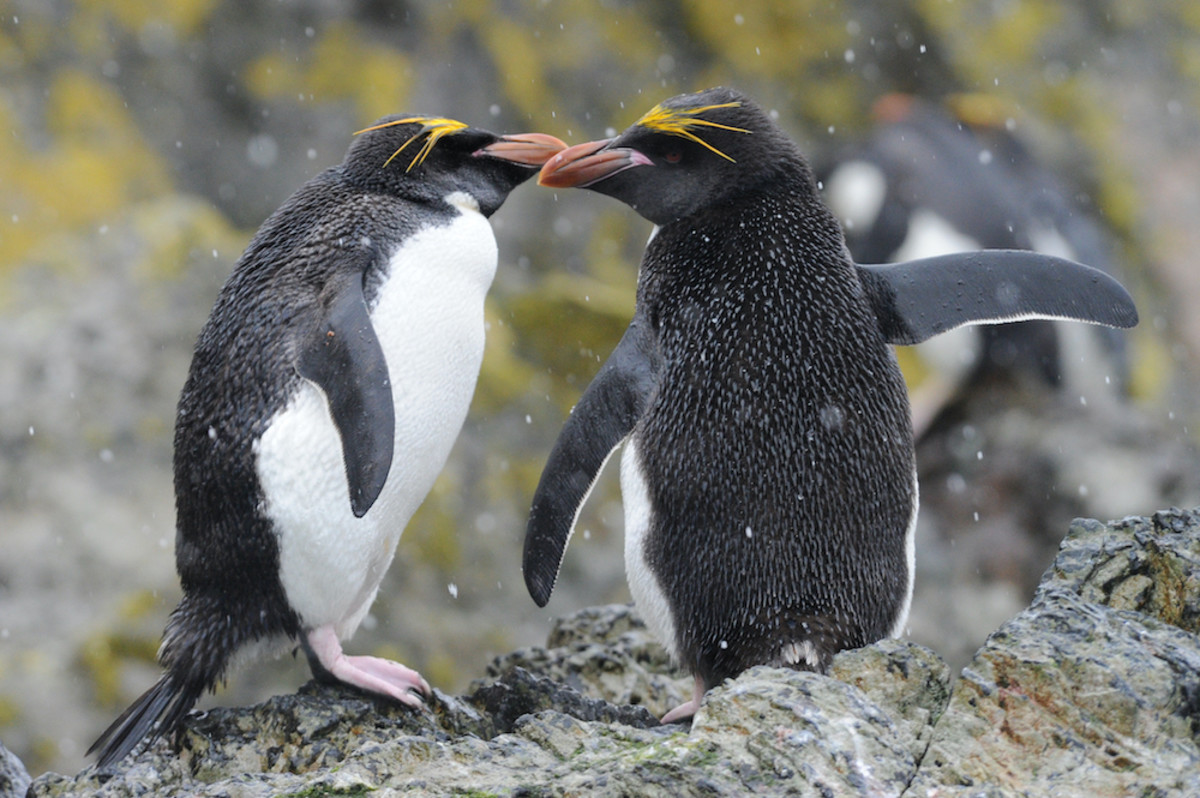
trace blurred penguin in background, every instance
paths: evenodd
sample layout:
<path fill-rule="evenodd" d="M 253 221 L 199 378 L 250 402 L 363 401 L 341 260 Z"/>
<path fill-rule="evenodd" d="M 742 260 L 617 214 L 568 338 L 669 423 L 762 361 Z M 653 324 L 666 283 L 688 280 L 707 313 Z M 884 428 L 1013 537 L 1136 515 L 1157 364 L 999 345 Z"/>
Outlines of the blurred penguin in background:
<path fill-rule="evenodd" d="M 1017 124 L 997 100 L 977 95 L 958 96 L 943 106 L 908 95 L 893 94 L 882 97 L 872 111 L 878 124 L 868 137 L 841 151 L 820 172 L 826 200 L 844 227 L 847 245 L 857 263 L 897 262 L 975 249 L 1026 249 L 1090 264 L 1118 278 L 1113 240 L 1084 194 L 1070 189 L 1039 163 L 1016 133 Z M 1123 332 L 1106 327 L 1071 325 L 1041 320 L 1006 325 L 963 328 L 920 345 L 905 366 L 911 380 L 914 433 L 920 439 L 945 409 L 971 387 L 1003 381 L 1031 390 L 1057 391 L 1086 403 L 1114 403 L 1124 397 L 1128 381 Z"/>

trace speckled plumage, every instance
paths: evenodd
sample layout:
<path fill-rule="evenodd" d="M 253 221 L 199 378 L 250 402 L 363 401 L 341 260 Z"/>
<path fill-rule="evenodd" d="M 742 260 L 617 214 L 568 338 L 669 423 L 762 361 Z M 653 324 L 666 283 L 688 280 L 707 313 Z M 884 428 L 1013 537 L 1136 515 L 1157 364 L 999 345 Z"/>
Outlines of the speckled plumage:
<path fill-rule="evenodd" d="M 679 660 L 697 671 L 710 687 L 754 664 L 781 660 L 788 643 L 813 642 L 822 668 L 834 652 L 885 637 L 905 601 L 910 578 L 904 560 L 904 535 L 914 508 L 912 448 L 903 380 L 850 264 L 841 254 L 837 225 L 811 197 L 814 188 L 800 169 L 794 179 L 729 207 L 701 212 L 663 227 L 646 248 L 637 302 L 658 332 L 660 363 L 658 385 L 632 435 L 656 511 L 645 554 L 647 566 L 659 577 L 678 623 L 674 645 Z"/>
<path fill-rule="evenodd" d="M 525 582 L 538 605 L 548 601 L 580 501 L 609 453 L 626 440 L 621 476 L 626 513 L 626 566 L 631 592 L 652 630 L 697 682 L 694 700 L 666 715 L 670 721 L 693 713 L 704 690 L 756 664 L 823 670 L 835 652 L 901 633 L 911 599 L 917 486 L 906 389 L 890 343 L 913 343 L 962 324 L 1046 315 L 1128 326 L 1137 320 L 1131 301 L 1117 283 L 1084 266 L 1023 252 L 976 253 L 884 268 L 853 264 L 837 222 L 819 199 L 810 168 L 797 148 L 756 104 L 737 92 L 720 88 L 666 100 L 615 139 L 571 146 L 546 163 L 539 182 L 550 187 L 586 187 L 619 199 L 659 226 L 645 249 L 631 326 L 576 406 L 548 460 L 531 509 L 524 554 Z"/>
<path fill-rule="evenodd" d="M 318 677 L 337 679 L 414 704 L 407 687 L 429 691 L 419 675 L 395 662 L 343 655 L 339 641 L 353 633 L 369 607 L 404 527 L 440 469 L 466 413 L 483 349 L 483 299 L 496 267 L 496 243 L 485 218 L 562 143 L 549 137 L 506 138 L 445 119 L 396 116 L 360 133 L 342 163 L 308 181 L 263 224 L 231 273 L 198 340 L 177 412 L 174 465 L 177 515 L 176 561 L 184 595 L 168 622 L 159 656 L 164 676 L 111 725 L 93 745 L 101 769 L 109 768 L 145 739 L 174 733 L 201 694 L 225 679 L 232 662 L 300 642 Z"/>

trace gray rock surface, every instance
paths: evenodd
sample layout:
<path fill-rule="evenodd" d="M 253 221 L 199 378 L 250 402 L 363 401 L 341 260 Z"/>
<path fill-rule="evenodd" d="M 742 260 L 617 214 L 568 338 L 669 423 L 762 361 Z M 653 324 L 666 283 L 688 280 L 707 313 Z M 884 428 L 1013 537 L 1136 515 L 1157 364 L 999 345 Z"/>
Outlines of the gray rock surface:
<path fill-rule="evenodd" d="M 439 693 L 418 713 L 344 689 L 311 685 L 252 707 L 195 713 L 190 718 L 177 756 L 163 740 L 126 762 L 116 776 L 47 774 L 34 781 L 31 796 L 223 796 L 395 794 L 454 795 L 635 795 L 1090 796 L 1200 795 L 1200 638 L 1200 512 L 1173 510 L 1109 524 L 1079 520 L 1073 525 L 1032 604 L 993 633 L 951 689 L 951 671 L 933 651 L 903 640 L 890 640 L 836 656 L 829 676 L 759 667 L 709 692 L 692 726 L 659 726 L 654 717 L 686 694 L 687 685 L 627 606 L 589 608 L 558 622 L 546 646 L 523 649 L 497 659 L 462 698 Z"/>
<path fill-rule="evenodd" d="M 933 731 L 933 738 L 913 786 L 914 794 L 986 784 L 1025 795 L 1151 796 L 1200 795 L 1200 640 L 1196 637 L 1200 594 L 1200 516 L 1194 511 L 1167 511 L 1106 526 L 1094 521 L 1076 521 L 1030 606 L 992 634 L 957 682 L 949 704 Z"/>
<path fill-rule="evenodd" d="M 0 743 L 0 798 L 16 798 L 24 795 L 31 781 L 30 776 L 21 760 Z"/>

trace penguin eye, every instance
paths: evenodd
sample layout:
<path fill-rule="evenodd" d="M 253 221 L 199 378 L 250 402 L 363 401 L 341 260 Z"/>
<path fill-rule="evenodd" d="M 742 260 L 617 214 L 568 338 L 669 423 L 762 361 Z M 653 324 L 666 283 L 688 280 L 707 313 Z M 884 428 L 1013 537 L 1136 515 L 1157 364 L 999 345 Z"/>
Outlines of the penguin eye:
<path fill-rule="evenodd" d="M 676 164 L 680 162 L 682 158 L 682 153 L 677 150 L 672 150 L 665 153 L 663 157 L 666 162 L 672 164 Z"/>

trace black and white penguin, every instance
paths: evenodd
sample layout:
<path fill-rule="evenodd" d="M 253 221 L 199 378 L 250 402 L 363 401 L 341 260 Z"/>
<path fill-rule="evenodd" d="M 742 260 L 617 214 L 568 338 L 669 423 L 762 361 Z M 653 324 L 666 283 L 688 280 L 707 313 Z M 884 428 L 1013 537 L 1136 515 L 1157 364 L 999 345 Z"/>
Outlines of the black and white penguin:
<path fill-rule="evenodd" d="M 873 108 L 874 127 L 864 139 L 847 145 L 818 174 L 826 202 L 842 223 L 851 256 L 862 262 L 894 262 L 977 249 L 1028 249 L 1085 263 L 1113 275 L 1117 266 L 1111 237 L 1090 210 L 1032 154 L 995 100 L 974 95 L 950 97 L 944 105 L 900 93 L 881 96 Z M 1012 325 L 964 329 L 919 346 L 916 351 L 929 376 L 912 393 L 914 425 L 919 432 L 928 427 L 944 405 L 970 386 L 997 379 L 1020 379 L 1030 387 L 1068 391 L 1091 402 L 1121 400 L 1128 377 L 1123 338 L 1115 329 L 1031 321 Z"/>
<path fill-rule="evenodd" d="M 352 636 L 371 605 L 404 527 L 433 484 L 466 417 L 484 350 L 484 300 L 497 266 L 497 244 L 487 218 L 564 143 L 543 134 L 500 136 L 450 119 L 404 115 L 385 118 L 360 133 L 342 162 L 310 180 L 263 224 L 235 266 L 198 340 L 177 413 L 174 464 L 177 514 L 176 560 L 184 595 L 167 624 L 158 658 L 167 671 L 91 747 L 106 770 L 143 741 L 175 732 L 203 692 L 224 681 L 232 662 L 300 643 L 317 678 L 343 682 L 415 707 L 430 688 L 417 672 L 385 659 L 344 656 L 340 642 Z"/>
<path fill-rule="evenodd" d="M 625 513 L 625 562 L 630 590 L 649 627 L 695 680 L 693 699 L 663 716 L 667 722 L 692 716 L 705 690 L 757 663 L 823 671 L 834 653 L 903 632 L 911 599 L 918 490 L 906 389 L 890 344 L 912 344 L 962 324 L 1051 317 L 1130 327 L 1138 318 L 1130 297 L 1114 280 L 1089 267 L 1024 251 L 975 252 L 888 266 L 857 266 L 848 255 L 840 226 L 819 198 L 811 171 L 797 147 L 755 103 L 733 90 L 717 88 L 671 99 L 655 107 L 616 138 L 569 147 L 546 162 L 538 182 L 549 187 L 585 187 L 621 200 L 655 224 L 640 267 L 635 314 L 626 333 L 582 396 L 553 448 L 533 500 L 524 546 L 524 578 L 535 603 L 547 603 L 578 511 L 608 456 L 624 441 L 620 475 Z"/>

